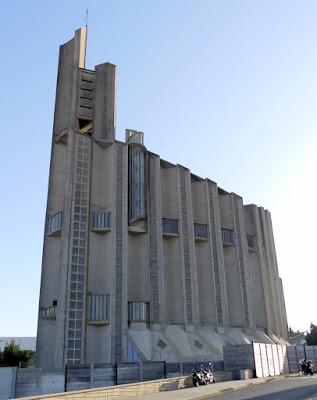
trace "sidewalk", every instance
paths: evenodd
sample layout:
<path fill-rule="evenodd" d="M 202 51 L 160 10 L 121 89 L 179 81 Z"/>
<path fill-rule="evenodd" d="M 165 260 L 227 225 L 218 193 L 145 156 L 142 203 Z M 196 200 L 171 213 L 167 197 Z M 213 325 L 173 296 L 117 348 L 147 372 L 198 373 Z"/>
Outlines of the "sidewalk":
<path fill-rule="evenodd" d="M 142 400 L 166 400 L 164 399 L 173 400 L 203 400 L 215 396 L 260 384 L 268 382 L 273 380 L 284 379 L 284 376 L 275 376 L 277 377 L 259 378 L 252 379 L 246 380 L 238 380 L 221 382 L 204 386 L 183 389 L 171 391 L 162 392 L 154 394 L 139 396 L 133 399 Z"/>

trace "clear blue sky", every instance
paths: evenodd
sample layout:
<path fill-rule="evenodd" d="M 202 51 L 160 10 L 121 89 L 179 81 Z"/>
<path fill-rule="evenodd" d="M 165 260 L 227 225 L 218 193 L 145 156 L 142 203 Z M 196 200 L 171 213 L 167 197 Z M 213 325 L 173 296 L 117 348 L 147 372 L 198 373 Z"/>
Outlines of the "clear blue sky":
<path fill-rule="evenodd" d="M 0 336 L 24 336 L 36 334 L 36 326 L 44 223 L 58 55 L 58 46 L 71 38 L 75 29 L 83 25 L 85 10 L 90 9 L 87 68 L 106 61 L 118 65 L 117 138 L 123 140 L 125 127 L 144 131 L 146 146 L 169 161 L 188 166 L 195 174 L 215 180 L 220 186 L 243 196 L 245 204 L 255 203 L 269 209 L 272 213 L 280 274 L 283 279 L 289 323 L 293 329 L 308 329 L 311 321 L 317 322 L 316 311 L 302 300 L 301 290 L 309 290 L 309 303 L 316 295 L 317 265 L 315 254 L 317 157 L 317 1 L 241 0 L 201 0 L 15 1 L 3 1 L 1 8 L 1 94 L 0 98 L 1 122 L 0 171 L 1 192 L 0 269 Z"/>

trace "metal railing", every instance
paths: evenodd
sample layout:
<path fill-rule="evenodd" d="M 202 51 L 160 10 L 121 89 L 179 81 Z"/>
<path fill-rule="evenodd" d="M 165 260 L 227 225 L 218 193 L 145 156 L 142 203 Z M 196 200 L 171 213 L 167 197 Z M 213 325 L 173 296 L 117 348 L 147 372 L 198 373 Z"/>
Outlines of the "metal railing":
<path fill-rule="evenodd" d="M 41 307 L 40 309 L 40 313 L 41 317 L 46 318 L 55 318 L 56 316 L 56 314 L 57 306 L 53 305 L 54 306 L 46 307 Z"/>

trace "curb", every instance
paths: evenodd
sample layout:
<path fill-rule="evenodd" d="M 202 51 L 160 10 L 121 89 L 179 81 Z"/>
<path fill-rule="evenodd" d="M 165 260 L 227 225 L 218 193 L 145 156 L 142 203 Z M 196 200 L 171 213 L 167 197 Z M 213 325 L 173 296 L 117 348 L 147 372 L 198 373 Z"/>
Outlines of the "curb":
<path fill-rule="evenodd" d="M 263 379 L 260 378 L 259 381 L 254 382 L 250 383 L 244 384 L 238 387 L 233 387 L 220 390 L 216 392 L 211 393 L 193 397 L 186 400 L 206 400 L 212 397 L 234 392 L 243 389 L 249 388 L 257 385 L 266 383 L 277 380 L 283 379 L 290 376 L 277 376 L 275 377 L 271 377 Z"/>

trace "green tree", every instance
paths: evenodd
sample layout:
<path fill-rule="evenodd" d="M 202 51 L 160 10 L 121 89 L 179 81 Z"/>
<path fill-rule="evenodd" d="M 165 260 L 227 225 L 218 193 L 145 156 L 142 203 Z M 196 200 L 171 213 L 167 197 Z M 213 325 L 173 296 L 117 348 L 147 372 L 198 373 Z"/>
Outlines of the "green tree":
<path fill-rule="evenodd" d="M 311 332 L 306 335 L 306 341 L 307 345 L 317 345 L 317 326 L 312 323 L 311 322 L 310 331 Z"/>
<path fill-rule="evenodd" d="M 33 357 L 34 356 L 34 352 L 30 350 L 22 350 L 18 344 L 14 342 L 12 338 L 11 342 L 6 344 L 4 349 L 0 354 L 0 366 L 4 367 L 5 366 L 19 366 L 20 363 L 23 363 L 24 365 L 28 365 L 30 361 Z"/>

